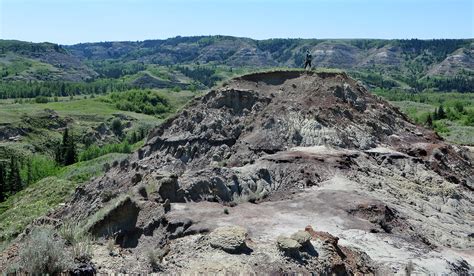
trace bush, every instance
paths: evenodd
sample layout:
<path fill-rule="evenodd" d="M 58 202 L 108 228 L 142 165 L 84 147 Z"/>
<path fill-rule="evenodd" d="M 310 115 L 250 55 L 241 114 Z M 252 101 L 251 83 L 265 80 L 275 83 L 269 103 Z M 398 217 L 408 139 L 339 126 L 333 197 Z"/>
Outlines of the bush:
<path fill-rule="evenodd" d="M 67 222 L 63 224 L 59 231 L 60 236 L 69 244 L 71 245 L 75 242 L 77 233 L 76 230 L 76 225 L 70 222 Z"/>
<path fill-rule="evenodd" d="M 104 155 L 111 153 L 127 153 L 127 154 L 132 152 L 132 148 L 127 140 L 124 141 L 124 142 L 116 144 L 108 144 L 101 147 L 99 147 L 95 145 L 93 145 L 89 147 L 82 152 L 80 153 L 79 158 L 80 161 L 84 161 L 91 160 Z"/>
<path fill-rule="evenodd" d="M 60 168 L 54 160 L 45 156 L 39 155 L 32 155 L 27 161 L 20 169 L 20 174 L 22 178 L 27 180 L 28 185 L 36 182 L 44 178 L 57 175 L 60 171 Z"/>
<path fill-rule="evenodd" d="M 155 91 L 149 90 L 129 90 L 129 91 L 118 93 L 111 93 L 109 97 L 111 103 L 114 103 L 117 108 L 121 110 L 147 114 L 150 115 L 156 115 L 165 113 L 170 111 L 170 105 L 168 101 L 164 96 L 159 93 Z"/>
<path fill-rule="evenodd" d="M 72 254 L 74 259 L 79 261 L 82 262 L 87 262 L 91 260 L 93 255 L 92 242 L 93 240 L 91 236 L 87 234 L 81 234 L 76 238 L 75 242 L 72 246 Z"/>
<path fill-rule="evenodd" d="M 48 103 L 49 101 L 50 100 L 46 97 L 42 96 L 38 96 L 35 98 L 35 102 L 38 103 Z"/>
<path fill-rule="evenodd" d="M 93 240 L 91 236 L 87 233 L 82 230 L 77 223 L 67 222 L 60 228 L 59 233 L 64 240 L 70 245 L 72 246 L 72 255 L 75 260 L 82 262 L 86 262 L 91 260 L 93 255 L 92 244 Z"/>
<path fill-rule="evenodd" d="M 147 252 L 147 256 L 148 262 L 152 268 L 153 272 L 155 272 L 162 271 L 162 267 L 161 264 L 165 255 L 168 254 L 169 250 L 169 247 L 165 247 L 165 248 L 155 250 L 151 250 Z"/>
<path fill-rule="evenodd" d="M 119 137 L 121 137 L 123 134 L 123 125 L 120 119 L 117 118 L 112 121 L 111 128 L 115 135 Z"/>
<path fill-rule="evenodd" d="M 449 133 L 449 129 L 445 122 L 441 121 L 437 121 L 433 123 L 434 130 L 439 133 Z"/>
<path fill-rule="evenodd" d="M 112 235 L 112 237 L 107 238 L 106 245 L 106 247 L 109 253 L 109 255 L 112 255 L 114 253 L 115 247 L 115 239 Z"/>
<path fill-rule="evenodd" d="M 464 124 L 462 125 L 469 126 L 474 126 L 474 111 L 471 110 L 465 117 L 462 123 Z"/>
<path fill-rule="evenodd" d="M 159 255 L 160 254 L 153 250 L 151 250 L 147 252 L 147 258 L 150 265 L 154 267 L 155 266 L 159 265 L 160 262 L 161 264 L 161 260 Z"/>
<path fill-rule="evenodd" d="M 50 228 L 44 227 L 46 228 L 37 228 L 33 229 L 19 254 L 19 265 L 22 270 L 30 274 L 40 274 L 44 273 L 51 274 L 57 274 L 72 267 L 73 262 L 71 258 L 64 249 L 65 245 L 64 241 L 56 235 L 54 231 Z"/>

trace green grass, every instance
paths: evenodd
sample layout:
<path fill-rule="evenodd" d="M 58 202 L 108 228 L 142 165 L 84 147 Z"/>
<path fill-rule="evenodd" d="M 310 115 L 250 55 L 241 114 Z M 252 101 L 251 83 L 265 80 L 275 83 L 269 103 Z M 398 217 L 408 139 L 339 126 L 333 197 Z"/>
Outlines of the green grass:
<path fill-rule="evenodd" d="M 64 168 L 55 176 L 45 178 L 33 184 L 16 194 L 10 197 L 4 202 L 0 204 L 0 242 L 7 242 L 23 231 L 25 227 L 35 219 L 46 214 L 60 204 L 68 200 L 73 194 L 75 189 L 84 182 L 89 181 L 91 177 L 95 177 L 103 174 L 103 168 L 106 163 L 111 163 L 115 160 L 122 160 L 128 155 L 113 153 L 85 162 L 80 162 Z"/>
<path fill-rule="evenodd" d="M 20 127 L 32 130 L 19 142 L 0 142 L 0 159 L 12 152 L 26 156 L 36 153 L 46 153 L 50 155 L 54 152 L 55 145 L 60 141 L 62 134 L 60 130 L 52 130 L 36 125 L 26 124 L 22 119 L 26 116 L 33 118 L 40 118 L 38 115 L 43 114 L 45 109 L 51 109 L 58 113 L 61 118 L 69 118 L 73 120 L 70 126 L 76 136 L 80 136 L 84 133 L 90 132 L 95 127 L 102 123 L 107 123 L 115 116 L 119 114 L 132 118 L 132 125 L 129 131 L 135 131 L 141 128 L 150 129 L 159 124 L 165 118 L 173 114 L 183 106 L 197 94 L 189 91 L 171 92 L 164 90 L 159 90 L 155 93 L 165 98 L 169 103 L 169 110 L 159 117 L 127 111 L 118 110 L 115 104 L 104 101 L 107 96 L 100 96 L 93 98 L 81 96 L 76 96 L 72 100 L 67 97 L 58 98 L 58 102 L 50 102 L 42 104 L 32 102 L 16 103 L 12 100 L 0 100 L 0 125 L 9 125 L 13 127 Z M 79 149 L 83 149 L 84 145 L 79 145 Z M 35 124 L 41 124 L 35 120 Z"/>
<path fill-rule="evenodd" d="M 102 122 L 113 115 L 119 113 L 126 115 L 141 121 L 157 121 L 156 117 L 140 113 L 118 110 L 114 104 L 101 100 L 102 97 L 90 98 L 85 99 L 81 96 L 79 99 L 67 100 L 63 98 L 58 102 L 51 102 L 43 104 L 33 103 L 24 103 L 22 104 L 14 103 L 10 100 L 0 100 L 0 124 L 12 123 L 20 121 L 22 116 L 25 114 L 31 115 L 39 112 L 45 109 L 51 109 L 55 111 L 61 116 L 66 116 L 79 121 Z M 191 91 L 171 92 L 160 90 L 157 93 L 168 99 L 174 111 L 192 98 L 194 95 Z"/>
<path fill-rule="evenodd" d="M 7 55 L 0 56 L 0 72 L 7 71 L 9 78 L 13 77 L 17 79 L 23 79 L 27 80 L 29 76 L 35 75 L 40 76 L 47 76 L 48 74 L 55 73 L 59 72 L 58 69 L 51 65 L 46 63 L 43 63 L 33 59 L 23 57 L 12 53 L 5 54 Z"/>
<path fill-rule="evenodd" d="M 132 145 L 129 144 L 128 141 L 124 141 L 124 142 L 112 144 L 107 144 L 103 146 L 99 147 L 95 145 L 93 145 L 83 151 L 79 154 L 79 159 L 80 161 L 84 161 L 91 160 L 104 155 L 115 152 L 116 153 L 131 153 L 132 149 Z"/>
<path fill-rule="evenodd" d="M 440 120 L 434 121 L 433 126 L 435 131 L 449 142 L 464 145 L 474 145 L 474 127 L 471 120 L 474 115 L 474 93 L 456 93 L 452 92 L 448 93 L 432 92 L 414 93 L 410 93 L 393 90 L 387 90 L 375 89 L 373 92 L 389 101 L 403 112 L 414 122 L 421 125 L 425 124 L 428 115 L 432 115 L 441 104 L 445 111 L 450 110 L 448 118 Z M 463 112 L 456 111 L 456 106 L 462 105 Z"/>
<path fill-rule="evenodd" d="M 0 216 L 0 241 L 7 241 L 16 236 L 30 223 L 36 218 L 46 214 L 50 210 L 66 199 L 76 187 L 76 183 L 53 176 L 44 179 L 32 185 L 16 194 L 0 205 L 2 209 Z"/>
<path fill-rule="evenodd" d="M 125 158 L 128 154 L 110 153 L 91 160 L 77 163 L 66 167 L 60 168 L 53 175 L 42 179 L 14 195 L 9 197 L 6 201 L 0 204 L 0 243 L 6 243 L 23 231 L 25 227 L 35 219 L 46 214 L 53 209 L 70 198 L 77 186 L 87 182 L 92 178 L 103 174 L 104 164 Z M 119 110 L 112 104 L 102 101 L 101 97 L 91 98 L 77 96 L 73 99 L 60 98 L 58 102 L 50 102 L 45 104 L 31 103 L 14 104 L 12 100 L 0 100 L 0 124 L 9 124 L 16 126 L 24 124 L 22 117 L 26 115 L 33 117 L 47 109 L 55 110 L 61 117 L 68 117 L 73 119 L 73 128 L 75 133 L 79 133 L 108 120 L 116 114 L 122 114 L 136 119 L 130 129 L 135 132 L 141 125 L 150 127 L 158 125 L 162 120 L 154 116 Z M 34 153 L 38 154 L 39 147 L 46 147 L 49 141 L 61 139 L 61 133 L 58 131 L 32 127 L 34 131 L 30 133 L 19 142 L 0 142 L 0 157 L 14 153 L 27 157 Z M 161 89 L 157 93 L 167 98 L 170 104 L 170 111 L 165 116 L 171 115 L 197 94 L 189 91 L 171 92 Z M 130 146 L 132 151 L 138 149 L 144 142 L 140 141 Z"/>

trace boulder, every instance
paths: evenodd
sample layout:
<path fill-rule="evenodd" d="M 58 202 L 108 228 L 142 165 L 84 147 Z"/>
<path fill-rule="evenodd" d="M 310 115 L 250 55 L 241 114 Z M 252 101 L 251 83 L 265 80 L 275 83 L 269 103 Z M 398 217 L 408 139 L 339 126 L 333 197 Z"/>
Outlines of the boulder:
<path fill-rule="evenodd" d="M 228 253 L 235 254 L 243 253 L 247 248 L 245 241 L 247 237 L 247 230 L 239 226 L 226 226 L 224 227 L 219 227 L 209 234 L 209 241 L 210 245 L 214 248 L 220 249 Z"/>
<path fill-rule="evenodd" d="M 298 242 L 301 246 L 305 246 L 309 244 L 311 239 L 311 236 L 307 231 L 303 231 L 301 230 L 291 235 L 291 239 L 292 239 Z"/>
<path fill-rule="evenodd" d="M 299 249 L 301 248 L 301 244 L 297 241 L 291 238 L 283 236 L 279 236 L 277 239 L 277 243 L 278 249 L 282 251 L 285 255 L 293 257 L 298 257 L 299 255 Z"/>
<path fill-rule="evenodd" d="M 184 200 L 180 186 L 178 183 L 178 178 L 176 175 L 172 174 L 171 175 L 163 177 L 163 178 L 159 180 L 157 187 L 157 191 L 161 198 L 164 200 L 168 199 L 171 202 L 184 202 Z"/>

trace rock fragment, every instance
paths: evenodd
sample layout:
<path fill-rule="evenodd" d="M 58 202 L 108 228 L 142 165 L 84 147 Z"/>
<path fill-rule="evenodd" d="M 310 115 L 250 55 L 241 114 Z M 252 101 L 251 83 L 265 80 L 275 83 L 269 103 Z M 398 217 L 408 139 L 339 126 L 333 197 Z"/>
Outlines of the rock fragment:
<path fill-rule="evenodd" d="M 228 253 L 233 254 L 237 254 L 244 253 L 248 248 L 245 242 L 248 234 L 246 229 L 239 226 L 225 226 L 223 227 L 219 227 L 209 234 L 209 243 L 213 248 L 220 249 Z"/>

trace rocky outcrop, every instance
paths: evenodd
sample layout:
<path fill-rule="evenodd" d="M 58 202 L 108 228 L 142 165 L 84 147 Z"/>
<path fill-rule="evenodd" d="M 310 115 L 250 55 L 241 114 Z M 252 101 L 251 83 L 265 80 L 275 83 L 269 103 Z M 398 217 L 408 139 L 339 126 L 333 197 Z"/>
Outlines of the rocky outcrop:
<path fill-rule="evenodd" d="M 452 76 L 460 73 L 461 71 L 474 68 L 474 51 L 471 46 L 471 48 L 461 48 L 450 54 L 445 58 L 442 62 L 435 65 L 429 70 L 428 75 L 433 76 L 431 75 L 437 76 L 435 75 L 442 76 Z"/>
<path fill-rule="evenodd" d="M 108 228 L 118 227 L 126 241 L 129 259 L 122 262 L 133 272 L 142 271 L 146 252 L 149 248 L 171 247 L 161 266 L 167 272 L 209 272 L 224 271 L 256 273 L 308 272 L 346 274 L 403 271 L 410 257 L 416 272 L 423 273 L 450 273 L 471 265 L 472 247 L 469 242 L 474 225 L 472 215 L 473 161 L 465 148 L 445 143 L 432 131 L 413 124 L 396 108 L 368 92 L 364 87 L 343 73 L 322 73 L 286 71 L 251 74 L 236 78 L 189 103 L 180 113 L 168 119 L 151 132 L 145 145 L 126 160 L 111 165 L 106 175 L 93 181 L 77 191 L 72 200 L 50 216 L 58 220 L 85 220 L 109 210 L 109 215 L 93 224 L 92 231 L 100 236 Z M 109 195 L 129 194 L 130 199 L 109 209 L 118 199 Z M 237 224 L 246 228 L 248 233 L 239 228 L 219 228 Z M 318 232 L 311 228 L 301 231 L 308 223 L 318 228 Z M 241 264 L 254 264 L 251 269 Z"/>
<path fill-rule="evenodd" d="M 126 197 L 119 200 L 109 207 L 103 209 L 92 217 L 87 228 L 89 232 L 95 236 L 100 237 L 114 236 L 118 234 L 122 235 L 126 235 L 136 230 L 135 227 L 140 209 L 134 201 L 130 197 Z"/>

